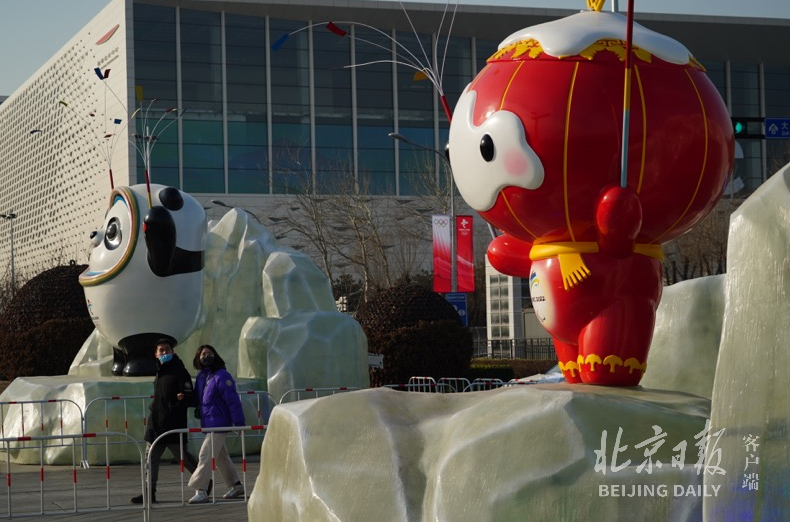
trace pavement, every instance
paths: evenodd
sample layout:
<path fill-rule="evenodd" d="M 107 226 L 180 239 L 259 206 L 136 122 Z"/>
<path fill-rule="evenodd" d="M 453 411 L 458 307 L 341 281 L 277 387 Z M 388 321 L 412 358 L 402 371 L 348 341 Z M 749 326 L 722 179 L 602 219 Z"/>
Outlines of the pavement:
<path fill-rule="evenodd" d="M 161 463 L 157 495 L 158 504 L 152 505 L 149 518 L 145 517 L 143 506 L 129 503 L 131 497 L 141 493 L 142 484 L 140 464 L 113 465 L 109 468 L 99 464 L 86 469 L 69 466 L 48 466 L 7 464 L 0 461 L 0 471 L 8 475 L 5 489 L 0 485 L 0 518 L 47 521 L 133 522 L 150 521 L 231 522 L 248 522 L 246 499 L 223 500 L 221 496 L 228 489 L 217 471 L 214 484 L 219 482 L 212 494 L 216 495 L 211 504 L 189 505 L 185 503 L 195 492 L 186 486 L 190 475 L 187 471 L 181 473 L 179 464 L 167 460 L 167 451 Z M 240 458 L 233 459 L 248 496 L 256 480 L 259 468 L 259 455 L 248 455 L 245 473 Z"/>

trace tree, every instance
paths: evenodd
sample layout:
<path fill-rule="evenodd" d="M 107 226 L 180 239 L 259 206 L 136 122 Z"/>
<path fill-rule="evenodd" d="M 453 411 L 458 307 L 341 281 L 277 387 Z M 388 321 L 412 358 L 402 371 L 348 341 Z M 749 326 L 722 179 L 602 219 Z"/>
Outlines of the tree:
<path fill-rule="evenodd" d="M 744 199 L 726 198 L 721 200 L 709 215 L 688 233 L 665 245 L 665 256 L 663 267 L 665 284 L 672 284 L 685 280 L 706 276 L 722 274 L 726 272 L 727 250 L 730 216 L 742 203 Z"/>
<path fill-rule="evenodd" d="M 398 279 L 410 277 L 422 264 L 421 256 L 427 255 L 420 231 L 424 227 L 409 208 L 410 201 L 399 198 L 379 198 L 374 201 L 374 196 L 367 195 L 366 187 L 360 187 L 352 171 L 334 167 L 332 177 L 323 186 L 324 194 L 317 194 L 311 181 L 306 182 L 294 194 L 293 203 L 284 215 L 272 218 L 277 239 L 288 236 L 293 243 L 318 259 L 319 265 L 331 281 L 338 281 L 339 273 L 357 278 L 361 281 L 363 301 L 374 291 L 391 286 Z"/>
<path fill-rule="evenodd" d="M 471 213 L 458 194 L 451 200 L 448 165 L 434 151 L 415 149 L 414 172 L 408 179 L 414 196 L 383 197 L 373 196 L 370 187 L 359 181 L 367 176 L 357 176 L 349 165 L 341 162 L 323 162 L 320 171 L 331 171 L 331 175 L 320 178 L 322 182 L 313 179 L 312 173 L 297 169 L 303 162 L 294 160 L 288 163 L 294 171 L 287 188 L 293 196 L 292 204 L 280 215 L 271 217 L 276 238 L 288 237 L 291 244 L 314 257 L 332 283 L 336 300 L 346 295 L 346 305 L 351 312 L 356 308 L 356 299 L 351 299 L 351 292 L 357 292 L 363 303 L 379 291 L 399 284 L 417 282 L 432 291 L 432 275 L 426 268 L 430 262 L 432 239 L 431 217 L 435 214 L 449 214 L 460 208 L 464 214 Z M 469 299 L 470 326 L 486 325 L 484 257 L 489 237 L 485 234 L 475 234 L 476 291 Z M 360 288 L 343 293 L 350 285 L 349 280 L 359 284 Z M 297 152 L 288 157 L 299 158 Z"/>

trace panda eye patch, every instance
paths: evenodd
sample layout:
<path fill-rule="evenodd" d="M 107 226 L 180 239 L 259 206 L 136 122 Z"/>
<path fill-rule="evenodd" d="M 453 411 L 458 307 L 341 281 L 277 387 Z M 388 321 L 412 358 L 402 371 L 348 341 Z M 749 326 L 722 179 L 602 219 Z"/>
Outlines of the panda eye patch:
<path fill-rule="evenodd" d="M 122 238 L 121 224 L 117 218 L 112 218 L 105 229 L 104 240 L 105 245 L 108 250 L 114 250 L 121 244 Z"/>

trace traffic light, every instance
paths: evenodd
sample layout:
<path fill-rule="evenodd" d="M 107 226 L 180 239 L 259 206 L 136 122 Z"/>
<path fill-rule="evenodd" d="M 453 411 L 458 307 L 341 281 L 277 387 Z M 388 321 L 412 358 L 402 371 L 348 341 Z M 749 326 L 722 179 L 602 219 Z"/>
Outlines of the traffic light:
<path fill-rule="evenodd" d="M 736 139 L 764 139 L 764 118 L 756 117 L 731 117 L 735 136 Z"/>

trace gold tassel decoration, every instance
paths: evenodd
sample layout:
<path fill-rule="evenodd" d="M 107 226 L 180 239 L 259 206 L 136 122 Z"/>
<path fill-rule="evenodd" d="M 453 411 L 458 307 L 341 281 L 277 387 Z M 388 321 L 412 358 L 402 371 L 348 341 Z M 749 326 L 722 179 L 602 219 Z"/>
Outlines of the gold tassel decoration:
<path fill-rule="evenodd" d="M 597 11 L 601 11 L 605 2 L 605 0 L 587 0 L 587 5 L 588 9 Z"/>
<path fill-rule="evenodd" d="M 582 256 L 578 253 L 559 254 L 558 259 L 563 280 L 564 288 L 567 291 L 580 283 L 590 275 L 590 271 L 583 261 Z"/>

